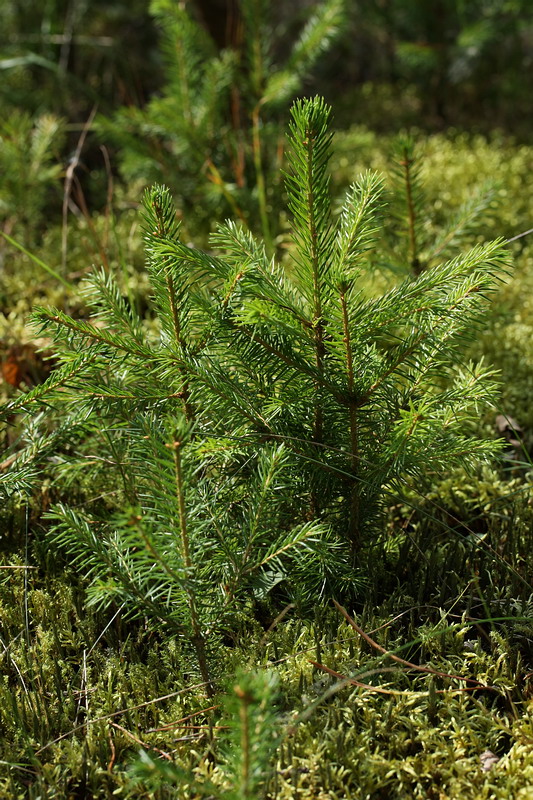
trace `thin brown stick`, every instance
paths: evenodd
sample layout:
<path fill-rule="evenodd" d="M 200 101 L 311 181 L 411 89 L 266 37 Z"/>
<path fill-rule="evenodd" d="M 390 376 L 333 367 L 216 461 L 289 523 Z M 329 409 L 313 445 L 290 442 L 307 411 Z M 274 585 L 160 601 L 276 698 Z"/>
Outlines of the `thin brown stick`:
<path fill-rule="evenodd" d="M 508 244 L 533 233 L 533 228 L 531 228 L 515 236 L 510 238 L 505 241 L 505 244 Z"/>
<path fill-rule="evenodd" d="M 259 643 L 259 648 L 265 645 L 267 641 L 269 633 L 274 629 L 285 616 L 285 615 L 295 607 L 295 603 L 290 603 L 279 613 L 267 629 Z"/>
<path fill-rule="evenodd" d="M 268 253 L 272 254 L 274 247 L 270 226 L 267 205 L 267 198 L 266 185 L 263 164 L 262 146 L 261 125 L 261 109 L 262 101 L 259 101 L 252 112 L 252 150 L 255 172 L 259 212 L 264 241 Z"/>
<path fill-rule="evenodd" d="M 94 106 L 86 122 L 83 127 L 75 150 L 70 160 L 66 170 L 64 187 L 62 211 L 62 245 L 61 249 L 62 267 L 64 268 L 66 264 L 67 248 L 67 226 L 68 204 L 74 178 L 75 170 L 78 165 L 85 141 L 97 111 L 97 106 Z"/>
<path fill-rule="evenodd" d="M 168 761 L 173 761 L 172 756 L 168 753 L 158 748 L 148 744 L 130 732 L 122 726 L 116 723 L 110 722 L 111 726 L 118 730 L 122 732 L 136 743 L 147 750 L 152 750 L 157 753 Z"/>
<path fill-rule="evenodd" d="M 0 471 L 3 471 L 12 465 L 17 458 L 19 454 L 18 453 L 14 453 L 6 459 L 1 463 L 0 464 Z"/>
<path fill-rule="evenodd" d="M 426 695 L 430 692 L 416 692 L 412 690 L 400 690 L 386 689 L 367 684 L 341 674 L 322 664 L 314 661 L 309 661 L 313 666 L 340 680 L 345 684 L 350 684 L 378 693 L 389 695 Z M 448 694 L 451 692 L 464 692 L 473 691 L 480 688 L 487 690 L 495 690 L 491 687 L 480 685 L 469 687 L 465 687 L 452 690 L 446 689 L 440 690 L 436 690 L 436 694 Z M 462 677 L 461 680 L 467 680 Z"/>
<path fill-rule="evenodd" d="M 216 709 L 220 708 L 220 705 L 213 705 L 209 707 L 190 714 L 175 721 L 162 726 L 157 728 L 148 729 L 145 733 L 151 733 L 164 731 L 176 727 L 193 727 L 181 724 L 200 715 Z"/>
<path fill-rule="evenodd" d="M 83 217 L 95 248 L 95 256 L 97 251 L 98 256 L 106 270 L 109 271 L 109 262 L 107 256 L 106 247 L 105 243 L 101 240 L 96 229 L 94 222 L 88 207 L 81 183 L 77 175 L 73 175 L 73 184 L 75 188 L 75 194 L 77 206 Z M 70 199 L 73 207 L 75 205 Z"/>
<path fill-rule="evenodd" d="M 309 663 L 310 663 L 316 668 L 321 670 L 347 684 L 353 685 L 383 694 L 405 694 L 405 691 L 399 690 L 389 690 L 363 683 L 353 678 L 343 675 L 324 665 L 311 659 Z"/>
<path fill-rule="evenodd" d="M 349 624 L 368 644 L 379 652 L 400 664 L 416 671 L 434 675 L 439 677 L 450 678 L 476 684 L 477 688 L 492 689 L 493 687 L 486 686 L 473 679 L 462 676 L 447 673 L 427 667 L 420 666 L 401 658 L 393 653 L 388 651 L 376 642 L 357 625 L 347 612 L 337 601 L 333 599 L 333 603 L 337 609 L 344 617 Z"/>
<path fill-rule="evenodd" d="M 111 753 L 111 757 L 108 763 L 107 768 L 108 772 L 111 772 L 115 763 L 116 757 L 116 751 L 111 730 L 109 730 L 108 735 L 109 742 Z"/>

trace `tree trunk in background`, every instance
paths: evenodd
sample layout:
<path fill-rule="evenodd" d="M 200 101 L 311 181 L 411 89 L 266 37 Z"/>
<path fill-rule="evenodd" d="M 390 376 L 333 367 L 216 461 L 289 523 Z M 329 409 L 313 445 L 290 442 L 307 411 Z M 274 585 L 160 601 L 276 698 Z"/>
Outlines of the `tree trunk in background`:
<path fill-rule="evenodd" d="M 228 47 L 234 47 L 238 44 L 239 34 L 239 21 L 240 15 L 239 0 L 194 0 L 193 4 L 197 11 L 199 19 L 206 29 L 220 50 Z"/>

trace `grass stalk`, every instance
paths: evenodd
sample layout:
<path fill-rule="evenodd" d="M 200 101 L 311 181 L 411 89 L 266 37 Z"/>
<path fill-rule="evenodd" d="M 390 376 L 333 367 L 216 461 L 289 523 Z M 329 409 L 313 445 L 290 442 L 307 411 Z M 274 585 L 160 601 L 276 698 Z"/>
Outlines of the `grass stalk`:
<path fill-rule="evenodd" d="M 40 267 L 59 282 L 66 288 L 74 290 L 75 288 L 74 284 L 67 280 L 56 271 L 27 249 L 4 231 L 0 229 L 0 235 L 11 245 L 20 251 L 38 266 Z"/>

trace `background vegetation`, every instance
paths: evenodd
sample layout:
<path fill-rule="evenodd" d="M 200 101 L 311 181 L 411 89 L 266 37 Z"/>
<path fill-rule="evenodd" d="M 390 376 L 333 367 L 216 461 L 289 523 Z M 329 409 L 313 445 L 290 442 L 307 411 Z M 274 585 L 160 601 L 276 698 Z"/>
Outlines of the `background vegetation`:
<path fill-rule="evenodd" d="M 272 4 L 257 0 L 110 3 L 56 0 L 44 3 L 4 2 L 0 59 L 0 354 L 2 362 L 0 564 L 0 796 L 15 797 L 456 798 L 533 797 L 531 476 L 533 365 L 533 255 L 531 235 L 532 108 L 527 79 L 533 57 L 533 17 L 528 0 L 323 2 Z M 295 97 L 326 98 L 293 106 Z"/>

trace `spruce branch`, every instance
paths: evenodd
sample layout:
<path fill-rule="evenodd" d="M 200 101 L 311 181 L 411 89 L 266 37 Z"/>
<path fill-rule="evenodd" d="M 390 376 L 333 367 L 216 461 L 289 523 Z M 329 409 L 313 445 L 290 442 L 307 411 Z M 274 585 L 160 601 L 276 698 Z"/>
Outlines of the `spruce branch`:
<path fill-rule="evenodd" d="M 163 240 L 167 242 L 179 241 L 179 224 L 177 223 L 175 210 L 168 191 L 155 187 L 147 195 L 145 204 L 149 211 L 148 222 L 153 224 L 152 230 L 148 230 L 146 236 L 148 242 Z M 164 283 L 166 291 L 166 301 L 170 310 L 172 329 L 176 350 L 180 355 L 184 356 L 190 344 L 186 336 L 188 311 L 185 293 L 181 290 L 179 295 L 176 291 L 175 279 L 169 257 L 163 260 Z M 195 412 L 190 400 L 190 392 L 186 368 L 178 366 L 182 381 L 181 392 L 186 419 L 191 422 L 194 418 Z"/>
<path fill-rule="evenodd" d="M 482 219 L 487 217 L 494 210 L 497 197 L 498 186 L 492 180 L 479 186 L 468 199 L 460 206 L 443 231 L 428 248 L 427 260 L 430 264 L 454 247 L 460 246 L 469 234 L 475 233 L 475 227 Z"/>
<path fill-rule="evenodd" d="M 292 121 L 289 127 L 291 149 L 287 160 L 292 170 L 286 181 L 289 208 L 292 212 L 294 223 L 293 237 L 298 250 L 297 267 L 304 293 L 310 289 L 308 296 L 312 312 L 312 324 L 314 332 L 315 362 L 318 375 L 321 379 L 324 371 L 326 351 L 324 340 L 325 334 L 325 321 L 323 317 L 324 291 L 328 277 L 328 270 L 333 244 L 332 228 L 330 222 L 329 180 L 327 172 L 330 150 L 331 135 L 328 131 L 330 111 L 321 97 L 310 101 L 297 101 L 292 110 Z M 322 399 L 317 382 L 314 412 L 313 441 L 319 445 L 324 441 Z M 315 491 L 312 495 L 312 514 L 316 513 L 319 507 L 317 495 Z"/>
<path fill-rule="evenodd" d="M 333 44 L 336 38 L 342 29 L 345 19 L 346 5 L 344 0 L 328 0 L 316 6 L 294 45 L 287 62 L 281 69 L 270 71 L 266 79 L 263 97 L 264 105 L 271 105 L 280 106 L 296 95 L 306 74 L 313 70 L 320 58 Z"/>
<path fill-rule="evenodd" d="M 406 260 L 413 274 L 418 277 L 423 271 L 426 265 L 421 262 L 421 249 L 424 197 L 420 173 L 421 169 L 421 161 L 412 137 L 408 135 L 400 135 L 396 141 L 393 156 L 394 160 L 393 173 L 397 203 L 395 211 L 399 224 L 404 227 L 407 234 L 407 241 Z"/>

